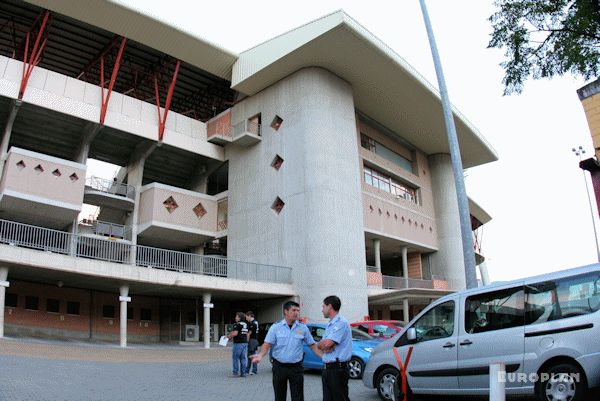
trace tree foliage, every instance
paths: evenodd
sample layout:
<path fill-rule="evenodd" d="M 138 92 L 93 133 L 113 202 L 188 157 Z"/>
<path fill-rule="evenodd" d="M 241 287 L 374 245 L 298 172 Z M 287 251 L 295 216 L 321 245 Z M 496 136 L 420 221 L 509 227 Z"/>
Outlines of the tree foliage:
<path fill-rule="evenodd" d="M 504 94 L 518 93 L 522 92 L 524 81 L 530 76 L 535 79 L 550 78 L 556 75 L 560 76 L 568 73 L 588 79 L 597 77 L 600 70 L 600 0 L 495 0 L 496 11 L 489 19 L 493 28 L 488 48 L 505 48 L 506 60 L 500 64 L 505 69 L 504 86 Z"/>

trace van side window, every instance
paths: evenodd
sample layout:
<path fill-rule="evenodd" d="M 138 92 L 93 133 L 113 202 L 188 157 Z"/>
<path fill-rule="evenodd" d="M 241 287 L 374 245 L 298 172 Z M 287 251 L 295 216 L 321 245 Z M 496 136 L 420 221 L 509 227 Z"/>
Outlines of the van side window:
<path fill-rule="evenodd" d="M 504 329 L 524 325 L 524 293 L 522 287 L 508 289 L 467 297 L 465 305 L 465 331 L 471 334 Z"/>
<path fill-rule="evenodd" d="M 537 324 L 559 319 L 588 314 L 600 310 L 600 273 L 596 272 L 595 273 L 587 274 L 533 284 L 525 287 L 526 295 L 526 324 Z"/>
<path fill-rule="evenodd" d="M 448 301 L 437 306 L 425 313 L 413 326 L 416 330 L 417 334 L 417 342 L 426 341 L 449 337 L 454 333 L 454 325 L 455 301 Z"/>

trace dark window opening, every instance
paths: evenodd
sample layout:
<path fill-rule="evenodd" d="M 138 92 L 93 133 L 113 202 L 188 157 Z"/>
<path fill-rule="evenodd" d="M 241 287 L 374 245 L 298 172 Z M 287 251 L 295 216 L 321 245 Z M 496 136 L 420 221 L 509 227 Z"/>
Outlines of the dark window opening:
<path fill-rule="evenodd" d="M 5 306 L 7 307 L 11 307 L 15 308 L 18 307 L 18 295 L 13 293 L 6 293 L 5 300 Z"/>
<path fill-rule="evenodd" d="M 145 308 L 141 308 L 140 311 L 140 320 L 143 321 L 151 321 L 152 319 L 152 313 L 151 309 Z"/>
<path fill-rule="evenodd" d="M 39 298 L 35 296 L 26 296 L 25 305 L 25 309 L 30 310 L 36 310 L 36 312 L 39 308 Z"/>
<path fill-rule="evenodd" d="M 52 313 L 59 313 L 60 311 L 60 301 L 57 299 L 47 299 L 46 302 L 46 311 Z"/>
<path fill-rule="evenodd" d="M 115 306 L 113 305 L 103 305 L 102 314 L 103 318 L 108 318 L 112 319 L 115 318 Z"/>
<path fill-rule="evenodd" d="M 80 315 L 80 303 L 78 302 L 68 301 L 67 304 L 67 314 L 72 315 Z"/>

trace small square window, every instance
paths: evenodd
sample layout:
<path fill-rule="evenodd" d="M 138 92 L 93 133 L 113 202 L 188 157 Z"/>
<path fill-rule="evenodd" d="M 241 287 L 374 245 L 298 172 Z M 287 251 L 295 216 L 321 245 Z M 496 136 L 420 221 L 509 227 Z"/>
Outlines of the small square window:
<path fill-rule="evenodd" d="M 280 213 L 285 205 L 285 204 L 278 196 L 273 203 L 271 207 L 275 212 L 276 214 L 280 214 Z"/>
<path fill-rule="evenodd" d="M 276 155 L 271 164 L 271 165 L 274 169 L 278 171 L 281 167 L 284 161 L 285 160 L 278 155 Z"/>
<path fill-rule="evenodd" d="M 207 212 L 205 208 L 203 207 L 202 203 L 198 203 L 193 209 L 194 212 L 198 218 L 202 218 Z"/>
<path fill-rule="evenodd" d="M 134 308 L 132 307 L 128 307 L 127 310 L 127 319 L 130 320 L 134 320 Z"/>
<path fill-rule="evenodd" d="M 78 302 L 72 301 L 68 301 L 67 304 L 67 314 L 72 315 L 80 315 L 80 303 Z"/>
<path fill-rule="evenodd" d="M 40 173 L 44 172 L 44 168 L 39 164 L 33 169 L 37 172 Z"/>
<path fill-rule="evenodd" d="M 72 182 L 74 182 L 78 180 L 79 178 L 77 174 L 76 173 L 72 173 L 69 177 Z"/>
<path fill-rule="evenodd" d="M 277 115 L 276 115 L 272 121 L 271 125 L 270 125 L 273 129 L 277 131 L 281 126 L 282 125 L 283 119 Z"/>
<path fill-rule="evenodd" d="M 55 169 L 52 173 L 52 175 L 56 177 L 60 177 L 62 175 L 59 169 Z"/>
<path fill-rule="evenodd" d="M 114 319 L 115 317 L 115 306 L 113 305 L 103 305 L 102 312 L 103 319 L 104 318 Z"/>
<path fill-rule="evenodd" d="M 166 199 L 163 203 L 163 204 L 169 213 L 171 213 L 174 211 L 178 208 L 178 205 L 175 200 L 171 195 L 170 197 Z"/>
<path fill-rule="evenodd" d="M 18 305 L 18 295 L 14 293 L 6 293 L 5 302 L 5 306 L 8 307 L 16 308 Z"/>
<path fill-rule="evenodd" d="M 60 311 L 60 301 L 57 299 L 47 299 L 46 302 L 46 311 L 52 313 L 59 313 Z"/>
<path fill-rule="evenodd" d="M 24 169 L 26 166 L 25 162 L 22 160 L 20 160 L 20 161 L 16 163 L 16 165 L 20 171 L 21 170 Z"/>
<path fill-rule="evenodd" d="M 26 296 L 25 305 L 25 309 L 30 310 L 38 310 L 39 308 L 39 298 L 35 296 Z"/>
<path fill-rule="evenodd" d="M 140 311 L 140 320 L 143 321 L 151 321 L 152 319 L 152 313 L 151 309 L 147 308 L 141 308 Z"/>

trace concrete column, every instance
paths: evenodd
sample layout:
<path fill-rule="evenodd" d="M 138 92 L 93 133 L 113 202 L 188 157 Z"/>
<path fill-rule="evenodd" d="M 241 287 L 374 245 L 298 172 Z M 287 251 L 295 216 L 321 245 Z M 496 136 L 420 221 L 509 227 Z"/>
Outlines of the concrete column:
<path fill-rule="evenodd" d="M 431 255 L 431 273 L 436 276 L 443 277 L 448 281 L 450 290 L 459 291 L 466 288 L 464 261 L 458 204 L 450 154 L 435 154 L 428 157 L 433 194 L 438 236 L 438 251 Z"/>
<path fill-rule="evenodd" d="M 120 303 L 120 347 L 127 347 L 127 310 L 128 304 L 131 300 L 131 297 L 128 296 L 129 287 L 126 285 L 122 285 L 120 288 L 120 295 L 119 299 Z"/>
<path fill-rule="evenodd" d="M 485 261 L 480 264 L 479 265 L 480 272 L 483 286 L 491 284 L 490 283 L 489 273 Z"/>
<path fill-rule="evenodd" d="M 410 320 L 409 307 L 409 303 L 408 299 L 403 299 L 403 319 L 405 322 L 409 322 Z"/>
<path fill-rule="evenodd" d="M 4 324 L 5 302 L 5 290 L 9 287 L 9 283 L 7 279 L 9 269 L 6 267 L 0 267 L 0 338 L 4 338 Z"/>
<path fill-rule="evenodd" d="M 402 270 L 403 276 L 405 280 L 405 288 L 408 288 L 408 280 L 409 276 L 408 269 L 408 261 L 407 256 L 408 248 L 403 246 L 402 251 Z"/>
<path fill-rule="evenodd" d="M 12 100 L 10 108 L 2 136 L 0 144 L 0 180 L 2 177 L 4 166 L 7 156 L 10 139 L 14 122 L 20 107 L 22 103 L 21 100 Z"/>
<path fill-rule="evenodd" d="M 74 156 L 74 160 L 79 163 L 86 164 L 87 162 L 88 156 L 92 141 L 97 135 L 103 127 L 102 125 L 95 123 L 91 122 L 86 125 L 84 129 L 81 137 L 81 141 L 79 147 Z"/>
<path fill-rule="evenodd" d="M 380 243 L 380 239 L 373 239 L 374 254 L 375 262 L 375 266 L 378 272 L 381 273 L 381 262 Z"/>
<path fill-rule="evenodd" d="M 208 305 L 211 303 L 211 293 L 207 293 L 203 295 L 203 302 L 204 306 L 203 317 L 203 328 L 204 348 L 206 349 L 210 348 L 210 315 L 211 307 L 206 305 Z"/>

